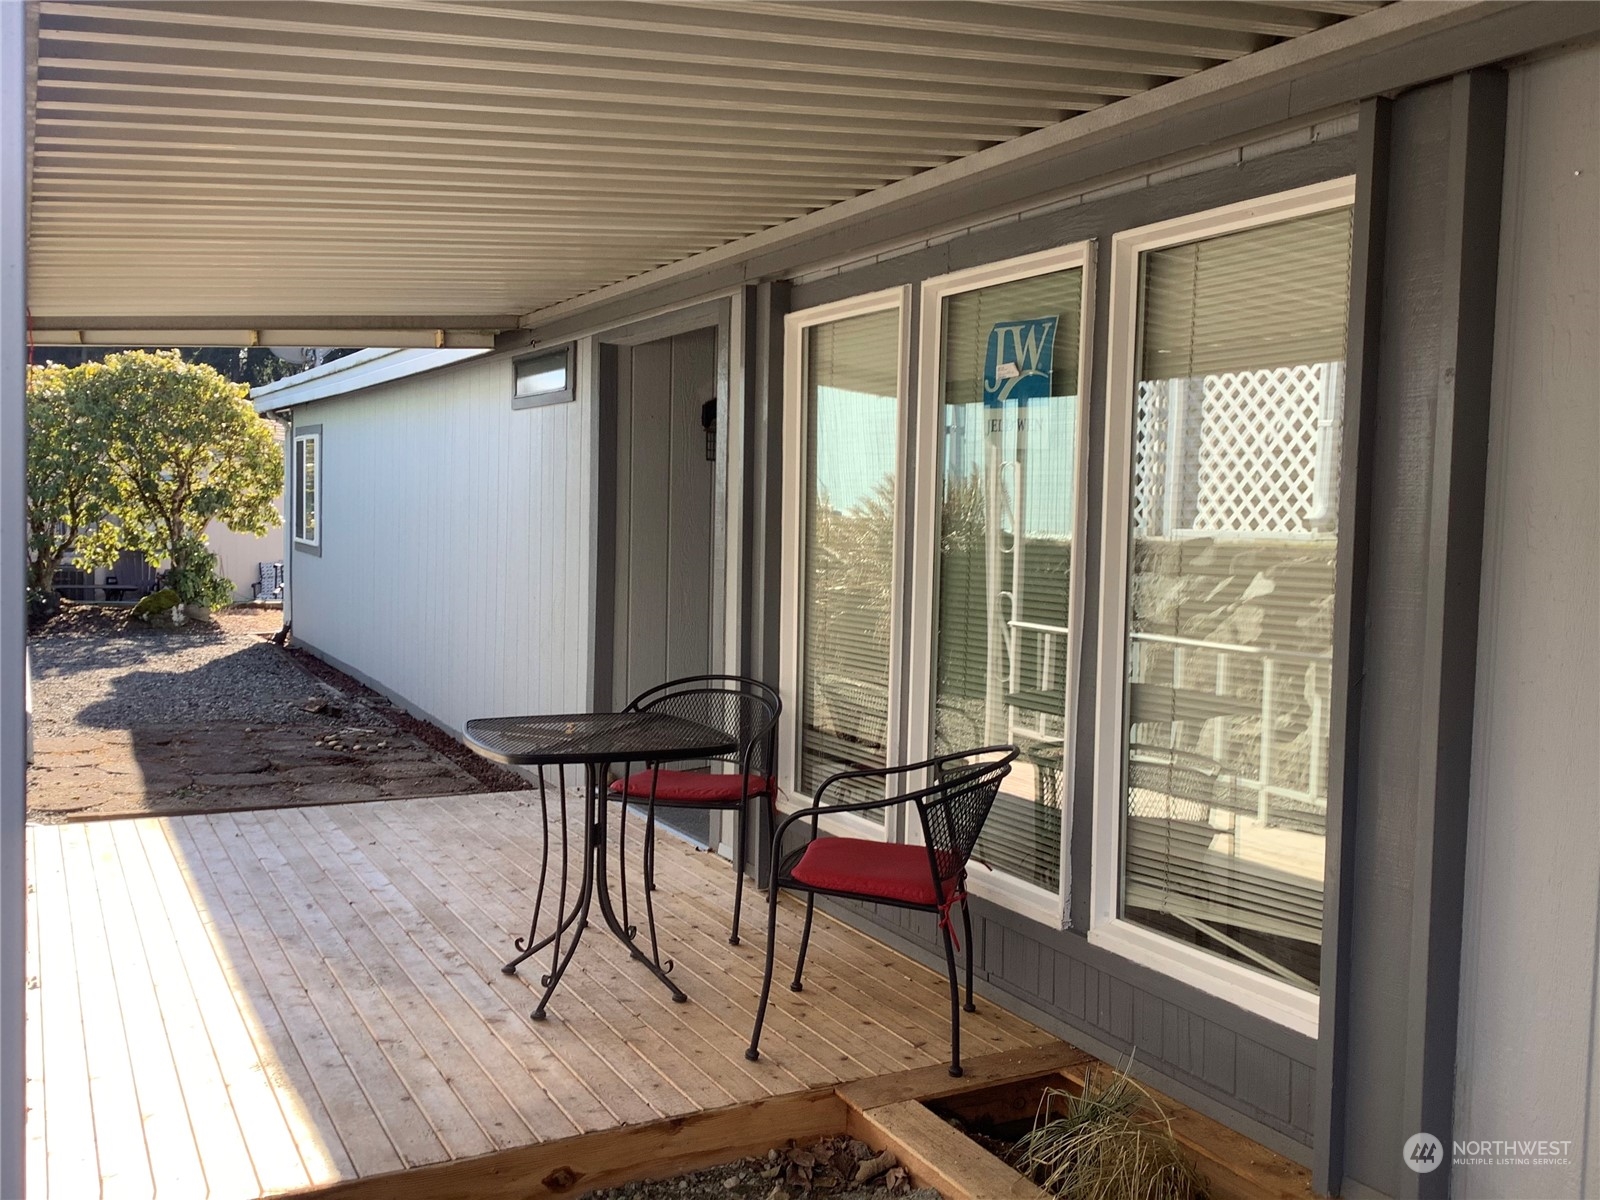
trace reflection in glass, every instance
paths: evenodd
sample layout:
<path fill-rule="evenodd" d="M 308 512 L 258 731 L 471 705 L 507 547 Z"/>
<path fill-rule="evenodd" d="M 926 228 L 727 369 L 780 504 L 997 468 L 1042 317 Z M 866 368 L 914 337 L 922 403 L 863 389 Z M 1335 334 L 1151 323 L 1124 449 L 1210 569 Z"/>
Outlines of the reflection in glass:
<path fill-rule="evenodd" d="M 1081 270 L 1072 269 L 952 295 L 944 301 L 942 328 L 941 528 L 939 545 L 934 737 L 938 753 L 1003 742 L 1016 743 L 1023 751 L 987 821 L 974 857 L 997 870 L 1054 893 L 1059 885 L 1068 607 L 1076 470 Z"/>
<path fill-rule="evenodd" d="M 1350 213 L 1344 209 L 1145 254 L 1142 258 L 1139 365 L 1135 417 L 1122 882 L 1123 916 L 1313 991 L 1319 983 L 1331 653 L 1350 238 Z"/>
<path fill-rule="evenodd" d="M 806 423 L 802 565 L 803 587 L 798 787 L 808 796 L 834 771 L 887 765 L 899 360 L 899 312 L 891 310 L 810 327 L 806 334 L 804 403 Z M 849 799 L 877 798 L 883 794 L 879 786 Z M 882 810 L 865 815 L 881 823 Z"/>

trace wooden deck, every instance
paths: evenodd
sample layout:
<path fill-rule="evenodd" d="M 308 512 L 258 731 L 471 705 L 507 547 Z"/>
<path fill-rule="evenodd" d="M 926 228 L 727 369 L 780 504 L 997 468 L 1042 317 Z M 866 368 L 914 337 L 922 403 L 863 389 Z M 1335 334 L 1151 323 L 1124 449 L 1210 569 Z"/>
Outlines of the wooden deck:
<path fill-rule="evenodd" d="M 744 1060 L 765 946 L 759 892 L 740 948 L 726 944 L 733 876 L 727 863 L 663 836 L 658 852 L 658 925 L 690 1004 L 678 1005 L 599 927 L 590 930 L 542 1024 L 530 1020 L 535 972 L 513 979 L 498 971 L 524 927 L 542 829 L 525 793 L 30 827 L 29 1180 L 30 1197 L 252 1197 L 451 1161 L 934 1065 L 947 1055 L 948 994 L 943 978 L 819 914 L 803 995 L 776 987 L 759 1064 Z M 1055 1039 L 987 1002 L 963 1020 L 964 1057 L 1049 1044 Z M 801 907 L 785 902 L 780 922 L 780 963 L 793 960 Z"/>

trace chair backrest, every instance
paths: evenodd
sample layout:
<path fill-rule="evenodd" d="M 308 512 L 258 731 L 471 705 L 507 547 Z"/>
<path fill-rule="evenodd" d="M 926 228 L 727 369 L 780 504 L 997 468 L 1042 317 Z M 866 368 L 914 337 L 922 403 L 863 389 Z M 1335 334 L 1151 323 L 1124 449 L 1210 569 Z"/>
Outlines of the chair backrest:
<path fill-rule="evenodd" d="M 757 679 L 736 675 L 703 675 L 680 678 L 654 687 L 635 697 L 626 707 L 626 711 L 660 711 L 731 733 L 739 740 L 739 750 L 719 758 L 737 764 L 742 773 L 766 780 L 776 773 L 777 722 L 782 707 L 777 691 Z"/>
<path fill-rule="evenodd" d="M 283 566 L 282 562 L 258 562 L 257 599 L 280 598 L 282 588 Z"/>
<path fill-rule="evenodd" d="M 932 770 L 934 784 L 909 798 L 915 801 L 922 821 L 923 833 L 938 877 L 943 880 L 953 879 L 965 869 L 1003 781 L 1021 751 L 1015 745 L 998 745 L 943 755 L 927 764 Z"/>
<path fill-rule="evenodd" d="M 863 781 L 881 781 L 892 797 L 907 782 L 931 777 L 932 782 L 910 791 L 902 790 L 893 803 L 913 804 L 920 817 L 923 835 L 937 879 L 950 882 L 964 871 L 1002 783 L 1021 751 L 1016 745 L 1001 744 L 948 753 L 915 764 L 841 771 L 829 777 L 815 790 L 810 824 L 813 837 L 818 833 L 820 815 L 835 792 L 849 796 L 852 786 Z M 839 807 L 851 807 L 849 800 Z"/>

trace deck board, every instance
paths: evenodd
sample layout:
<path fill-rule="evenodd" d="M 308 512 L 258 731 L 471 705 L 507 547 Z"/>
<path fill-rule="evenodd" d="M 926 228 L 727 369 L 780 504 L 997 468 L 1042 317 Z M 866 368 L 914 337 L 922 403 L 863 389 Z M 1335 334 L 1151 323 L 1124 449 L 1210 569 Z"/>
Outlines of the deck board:
<path fill-rule="evenodd" d="M 748 895 L 743 945 L 726 944 L 733 878 L 728 863 L 663 835 L 658 847 L 656 906 L 663 949 L 691 1003 L 677 1006 L 595 919 L 543 1023 L 529 1019 L 546 954 L 513 979 L 498 970 L 526 929 L 543 836 L 537 807 L 526 792 L 29 828 L 29 1195 L 69 1200 L 97 1196 L 251 1197 L 366 1177 L 686 1115 L 941 1063 L 947 1050 L 948 995 L 944 979 L 819 913 L 802 994 L 790 993 L 782 971 L 797 947 L 804 909 L 786 899 L 779 912 L 779 971 L 760 1063 L 743 1059 L 766 947 L 763 897 Z M 972 1055 L 1049 1043 L 1049 1036 L 989 1003 L 963 1021 L 963 1044 Z M 641 908 L 638 824 L 630 828 L 631 905 Z"/>
<path fill-rule="evenodd" d="M 38 1069 L 44 1092 L 44 1112 L 28 1114 L 29 1124 L 37 1117 L 45 1118 L 47 1183 L 57 1197 L 99 1194 L 101 1176 L 79 986 L 80 973 L 75 951 L 59 835 L 35 842 L 34 907 L 39 930 L 39 1010 L 41 1014 L 44 1060 Z"/>

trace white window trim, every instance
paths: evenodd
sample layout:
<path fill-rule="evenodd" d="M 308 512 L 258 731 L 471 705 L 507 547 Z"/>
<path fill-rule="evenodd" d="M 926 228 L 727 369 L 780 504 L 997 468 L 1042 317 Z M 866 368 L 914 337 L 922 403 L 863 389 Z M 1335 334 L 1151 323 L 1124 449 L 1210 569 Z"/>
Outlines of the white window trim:
<path fill-rule="evenodd" d="M 1140 926 L 1119 916 L 1122 787 L 1130 515 L 1140 256 L 1145 252 L 1353 205 L 1356 179 L 1350 176 L 1118 233 L 1112 238 L 1108 343 L 1107 414 L 1095 745 L 1095 787 L 1090 942 L 1309 1036 L 1317 1035 L 1319 996 L 1269 975 Z"/>
<path fill-rule="evenodd" d="M 320 548 L 322 456 L 320 442 L 321 432 L 295 434 L 291 451 L 291 477 L 294 491 L 291 513 L 292 536 L 295 544 Z M 303 492 L 301 484 L 301 447 L 302 443 L 310 443 L 313 449 L 312 510 L 314 525 L 312 537 L 301 537 Z"/>
<path fill-rule="evenodd" d="M 780 808 L 787 812 L 810 805 L 812 798 L 797 788 L 797 775 L 801 709 L 800 696 L 802 569 L 802 527 L 804 515 L 806 440 L 804 337 L 810 327 L 852 317 L 893 310 L 898 312 L 896 429 L 904 431 L 908 403 L 911 290 L 910 285 L 850 298 L 789 314 L 785 318 L 784 462 L 782 594 L 780 628 L 780 693 L 783 703 L 779 756 Z M 891 576 L 890 655 L 888 678 L 888 765 L 895 765 L 897 748 L 903 744 L 902 698 L 904 667 L 900 618 L 905 581 L 898 556 Z M 903 824 L 902 806 L 885 810 L 882 825 L 855 814 L 825 816 L 820 826 L 831 834 L 889 841 L 899 840 Z M 898 439 L 896 459 L 894 545 L 903 546 L 906 532 L 906 480 L 909 452 L 903 432 Z"/>
<path fill-rule="evenodd" d="M 941 387 L 943 302 L 946 297 L 986 287 L 1071 269 L 1081 269 L 1079 352 L 1075 447 L 1076 451 L 1073 538 L 1074 555 L 1081 553 L 1087 528 L 1087 399 L 1091 370 L 1095 243 L 1085 241 L 927 279 L 921 286 L 916 464 L 916 540 L 913 548 L 910 653 L 907 684 L 911 725 L 908 731 L 908 755 L 915 762 L 933 754 L 934 672 L 937 652 L 936 597 L 940 508 L 943 405 Z M 1064 703 L 1066 737 L 1061 784 L 1062 809 L 1059 889 L 1050 891 L 974 862 L 967 878 L 970 892 L 1056 930 L 1068 927 L 1071 894 L 1070 861 L 1074 729 L 1076 724 L 1077 683 L 1069 672 Z M 1079 662 L 1079 633 L 1086 587 L 1081 569 L 1069 574 L 1067 663 Z"/>

